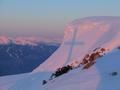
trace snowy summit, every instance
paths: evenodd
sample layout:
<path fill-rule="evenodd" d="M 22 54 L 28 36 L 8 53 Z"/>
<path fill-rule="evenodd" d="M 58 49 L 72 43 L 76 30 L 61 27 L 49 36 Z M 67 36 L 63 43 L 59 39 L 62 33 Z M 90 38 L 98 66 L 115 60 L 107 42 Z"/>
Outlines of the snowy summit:
<path fill-rule="evenodd" d="M 0 86 L 0 90 L 119 90 L 120 88 L 120 69 L 119 71 L 120 65 L 120 48 L 118 48 L 120 45 L 120 17 L 111 17 L 103 16 L 101 17 L 89 17 L 81 19 L 76 20 L 70 23 L 66 26 L 64 37 L 62 44 L 58 50 L 52 55 L 42 64 L 31 73 L 21 75 L 11 76 L 0 78 Z M 1 81 L 5 80 L 5 82 L 1 82 Z"/>
<path fill-rule="evenodd" d="M 120 39 L 119 41 L 120 35 L 120 17 L 108 17 L 104 16 L 106 17 L 90 17 L 82 19 L 79 19 L 74 21 L 67 25 L 64 36 L 63 42 L 61 46 L 48 60 L 35 70 L 36 72 L 39 71 L 43 70 L 44 71 L 53 71 L 62 66 L 66 65 L 70 63 L 74 63 L 74 61 L 76 61 L 81 62 L 83 58 L 84 58 L 86 54 L 92 53 L 93 51 L 94 50 L 98 48 L 105 48 L 107 53 L 108 52 L 109 52 L 115 48 L 120 45 Z"/>

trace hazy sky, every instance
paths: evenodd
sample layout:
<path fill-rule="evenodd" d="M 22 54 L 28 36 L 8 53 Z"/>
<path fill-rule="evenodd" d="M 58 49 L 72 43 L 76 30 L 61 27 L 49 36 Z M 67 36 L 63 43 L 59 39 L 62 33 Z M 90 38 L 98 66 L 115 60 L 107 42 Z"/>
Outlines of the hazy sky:
<path fill-rule="evenodd" d="M 75 19 L 84 17 L 93 16 L 120 16 L 120 0 L 0 0 L 0 35 L 17 36 L 36 36 L 34 35 L 41 36 L 47 36 L 62 37 L 63 35 L 65 25 L 69 22 Z"/>

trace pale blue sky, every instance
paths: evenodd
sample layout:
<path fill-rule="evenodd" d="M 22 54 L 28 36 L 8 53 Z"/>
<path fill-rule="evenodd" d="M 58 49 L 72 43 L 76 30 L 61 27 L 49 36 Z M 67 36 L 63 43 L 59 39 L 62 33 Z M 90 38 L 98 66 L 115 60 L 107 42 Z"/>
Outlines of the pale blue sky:
<path fill-rule="evenodd" d="M 47 36 L 62 37 L 63 35 L 64 28 L 67 23 L 75 19 L 84 17 L 93 16 L 120 16 L 120 0 L 0 0 L 0 35 L 16 36 L 20 35 L 19 36 L 25 35 L 23 36 L 36 36 L 34 35 L 41 36 Z"/>

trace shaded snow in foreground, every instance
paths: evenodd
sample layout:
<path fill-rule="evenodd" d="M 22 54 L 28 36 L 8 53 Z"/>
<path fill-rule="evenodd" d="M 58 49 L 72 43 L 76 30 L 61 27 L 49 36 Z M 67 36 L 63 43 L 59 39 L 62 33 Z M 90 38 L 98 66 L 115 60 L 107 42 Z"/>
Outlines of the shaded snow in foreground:
<path fill-rule="evenodd" d="M 113 52 L 107 55 L 102 58 L 98 59 L 96 65 L 91 67 L 91 68 L 87 70 L 83 70 L 83 71 L 79 68 L 70 72 L 67 74 L 60 77 L 53 82 L 52 81 L 48 84 L 46 85 L 44 90 L 79 90 L 77 89 L 82 90 L 119 90 L 120 88 L 120 84 L 119 86 L 120 80 L 120 69 L 119 71 L 120 65 L 120 51 L 115 51 L 117 52 Z M 116 72 L 119 74 L 115 76 L 113 76 L 111 74 L 112 72 Z"/>
<path fill-rule="evenodd" d="M 120 69 L 119 71 L 120 65 L 120 59 L 119 61 L 120 55 L 120 51 L 115 50 L 107 55 L 99 59 L 98 59 L 96 64 L 90 68 L 86 70 L 82 70 L 79 68 L 73 70 L 69 72 L 68 73 L 61 76 L 50 81 L 45 85 L 42 85 L 42 80 L 47 79 L 50 77 L 50 73 L 45 73 L 43 72 L 39 73 L 35 73 L 28 76 L 21 80 L 10 88 L 9 90 L 75 90 L 73 89 L 78 90 L 78 89 L 81 90 L 119 90 L 120 88 L 120 84 L 119 86 L 120 80 Z M 112 72 L 116 72 L 119 74 L 115 76 L 113 76 L 111 74 Z"/>

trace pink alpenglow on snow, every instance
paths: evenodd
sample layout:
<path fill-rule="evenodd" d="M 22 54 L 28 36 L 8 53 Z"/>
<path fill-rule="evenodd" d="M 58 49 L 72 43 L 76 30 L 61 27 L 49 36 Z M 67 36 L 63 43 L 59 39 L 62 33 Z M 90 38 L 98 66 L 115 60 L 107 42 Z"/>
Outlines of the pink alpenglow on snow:
<path fill-rule="evenodd" d="M 10 43 L 9 38 L 6 36 L 0 36 L 0 44 L 6 44 Z"/>
<path fill-rule="evenodd" d="M 120 45 L 120 40 L 119 42 L 120 34 L 120 17 L 111 17 L 104 16 L 100 17 L 89 17 L 81 19 L 76 20 L 68 24 L 65 30 L 64 38 L 61 46 L 52 56 L 36 69 L 35 68 L 34 72 L 45 71 L 54 71 L 58 68 L 68 64 L 68 63 L 72 63 L 76 60 L 80 62 L 84 57 L 86 54 L 92 52 L 95 48 L 102 47 L 107 49 L 106 53 L 107 52 L 113 50 L 114 48 Z M 72 51 L 70 51 L 71 47 L 71 42 L 73 43 L 72 46 Z M 76 31 L 76 35 L 74 34 Z M 74 42 L 73 42 L 73 38 L 74 38 Z M 69 56 L 69 61 L 68 59 Z M 69 54 L 70 53 L 72 54 Z"/>

